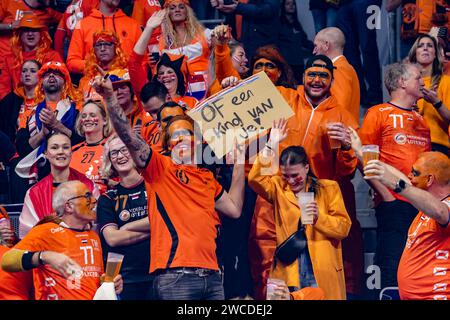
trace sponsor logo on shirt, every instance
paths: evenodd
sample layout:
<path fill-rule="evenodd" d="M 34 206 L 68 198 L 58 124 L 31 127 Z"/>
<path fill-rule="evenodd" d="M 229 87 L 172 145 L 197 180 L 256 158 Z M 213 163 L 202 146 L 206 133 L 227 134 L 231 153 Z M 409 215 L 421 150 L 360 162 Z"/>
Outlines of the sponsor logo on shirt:
<path fill-rule="evenodd" d="M 128 210 L 124 210 L 119 214 L 119 218 L 123 221 L 124 221 L 124 222 L 129 220 L 130 218 L 130 212 Z"/>
<path fill-rule="evenodd" d="M 436 253 L 436 259 L 441 260 L 447 260 L 449 257 L 449 251 L 445 250 L 437 250 Z"/>
<path fill-rule="evenodd" d="M 406 144 L 407 140 L 407 138 L 405 134 L 401 133 L 397 133 L 394 138 L 394 140 L 397 144 L 402 145 Z"/>

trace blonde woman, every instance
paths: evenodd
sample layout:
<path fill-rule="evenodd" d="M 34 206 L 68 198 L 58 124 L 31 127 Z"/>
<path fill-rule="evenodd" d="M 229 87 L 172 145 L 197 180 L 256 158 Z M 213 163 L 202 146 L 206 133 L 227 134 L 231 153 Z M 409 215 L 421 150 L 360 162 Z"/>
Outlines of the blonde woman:
<path fill-rule="evenodd" d="M 104 145 L 111 132 L 111 128 L 108 115 L 105 108 L 101 102 L 88 100 L 83 106 L 78 116 L 75 124 L 75 128 L 78 134 L 86 139 L 72 148 L 72 158 L 70 167 L 84 174 L 97 185 L 102 195 L 107 189 L 109 179 L 102 177 L 100 171 L 102 167 L 102 158 Z"/>
<path fill-rule="evenodd" d="M 153 276 L 149 275 L 150 253 L 150 229 L 140 232 L 123 230 L 121 227 L 131 222 L 142 220 L 148 221 L 147 202 L 147 195 L 144 178 L 139 173 L 127 147 L 117 135 L 113 134 L 106 142 L 104 146 L 104 152 L 105 176 L 109 178 L 119 178 L 120 182 L 113 190 L 109 190 L 99 198 L 97 208 L 97 222 L 99 227 L 104 257 L 105 259 L 110 251 L 125 255 L 121 270 L 124 283 L 124 288 L 121 294 L 121 300 L 152 300 Z"/>

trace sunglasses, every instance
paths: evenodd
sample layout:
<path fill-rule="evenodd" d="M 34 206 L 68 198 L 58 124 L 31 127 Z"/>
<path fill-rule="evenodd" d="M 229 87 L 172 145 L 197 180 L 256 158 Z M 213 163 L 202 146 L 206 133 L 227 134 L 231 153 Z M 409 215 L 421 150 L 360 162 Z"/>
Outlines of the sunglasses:
<path fill-rule="evenodd" d="M 326 72 L 310 71 L 311 72 L 307 72 L 306 76 L 311 80 L 316 79 L 314 78 L 319 77 L 319 79 L 326 80 L 328 80 L 330 77 L 331 76 L 327 73 Z"/>
<path fill-rule="evenodd" d="M 66 201 L 69 201 L 80 198 L 85 198 L 88 204 L 92 203 L 91 202 L 91 198 L 92 200 L 93 194 L 90 192 L 86 192 L 84 195 L 76 196 L 69 199 Z"/>

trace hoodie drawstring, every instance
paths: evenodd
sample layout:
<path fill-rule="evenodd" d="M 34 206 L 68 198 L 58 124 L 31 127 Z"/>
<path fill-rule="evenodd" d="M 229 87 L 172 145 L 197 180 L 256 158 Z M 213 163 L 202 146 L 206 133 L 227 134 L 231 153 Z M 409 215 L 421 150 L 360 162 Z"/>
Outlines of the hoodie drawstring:
<path fill-rule="evenodd" d="M 115 13 L 112 17 L 113 27 L 115 33 L 117 34 L 117 32 L 115 22 Z M 105 16 L 102 13 L 102 18 L 103 30 L 106 30 Z"/>

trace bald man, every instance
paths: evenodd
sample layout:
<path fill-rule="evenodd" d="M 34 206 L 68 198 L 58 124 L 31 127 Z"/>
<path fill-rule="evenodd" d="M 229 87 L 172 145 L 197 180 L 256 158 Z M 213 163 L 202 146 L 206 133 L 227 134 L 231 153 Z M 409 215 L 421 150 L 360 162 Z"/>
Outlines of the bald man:
<path fill-rule="evenodd" d="M 355 70 L 343 55 L 343 52 L 345 44 L 345 38 L 344 33 L 339 29 L 334 27 L 330 27 L 321 30 L 316 36 L 314 40 L 314 47 L 313 54 L 318 55 L 318 54 L 325 55 L 332 60 L 333 64 L 336 68 L 334 72 L 334 81 L 331 90 L 332 94 L 337 98 L 339 104 L 350 112 L 354 117 L 355 121 L 359 123 L 360 103 L 360 87 L 358 77 Z"/>
<path fill-rule="evenodd" d="M 369 161 L 364 169 L 365 179 L 379 181 L 384 185 L 408 200 L 413 206 L 420 210 L 409 228 L 407 240 L 400 261 L 397 274 L 399 291 L 401 299 L 424 300 L 450 300 L 450 261 L 449 256 L 450 244 L 450 159 L 444 154 L 437 152 L 426 152 L 421 154 L 413 165 L 408 178 L 398 170 L 378 160 Z M 361 156 L 360 152 L 356 152 Z"/>

